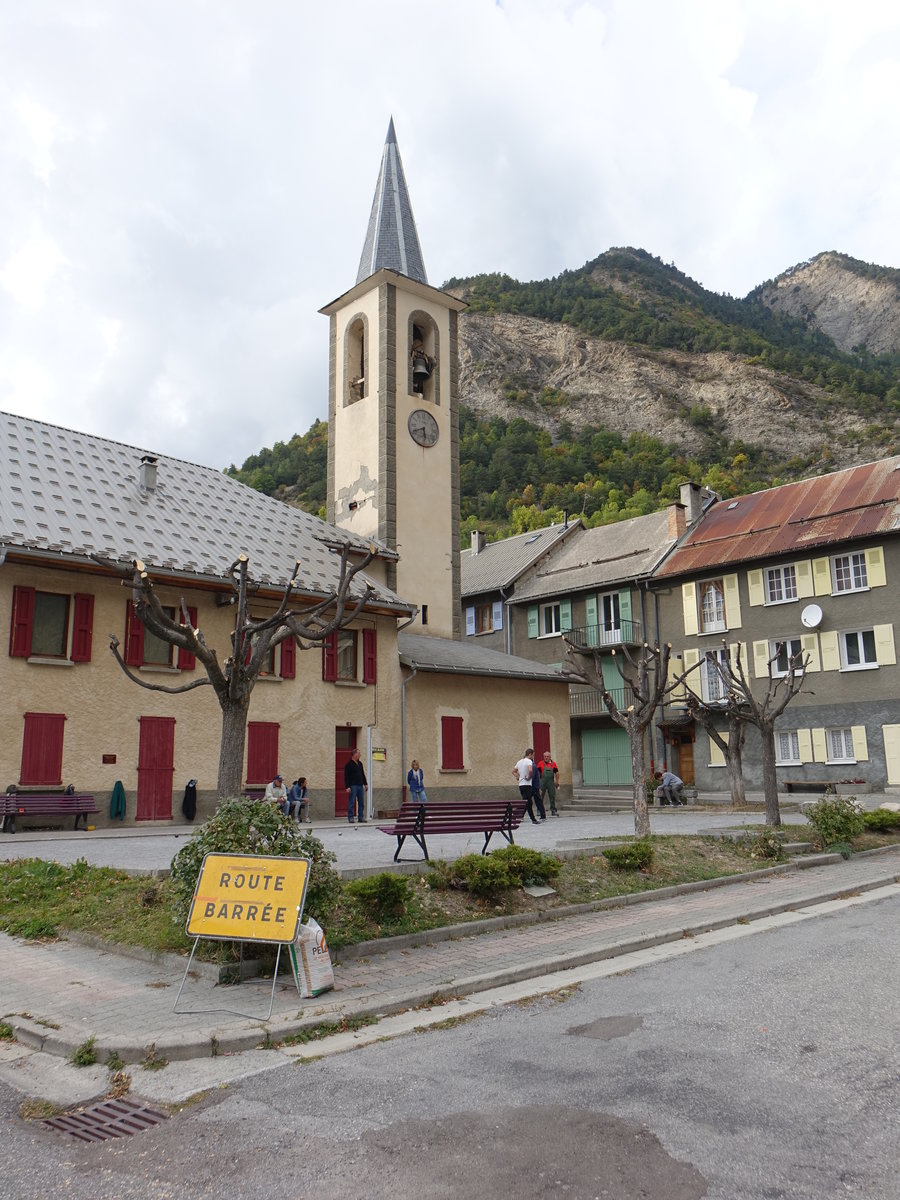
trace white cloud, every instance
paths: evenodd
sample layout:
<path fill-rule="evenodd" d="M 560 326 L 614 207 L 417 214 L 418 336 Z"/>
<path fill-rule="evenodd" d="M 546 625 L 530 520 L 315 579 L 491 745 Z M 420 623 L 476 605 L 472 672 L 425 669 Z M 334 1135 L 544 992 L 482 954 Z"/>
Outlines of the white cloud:
<path fill-rule="evenodd" d="M 878 262 L 900 266 L 900 173 L 895 156 L 900 120 L 900 12 L 869 0 L 847 7 L 836 0 L 540 0 L 346 1 L 338 8 L 276 0 L 252 9 L 237 0 L 136 0 L 132 3 L 33 0 L 0 16 L 0 281 L 0 405 L 221 467 L 306 428 L 327 409 L 327 322 L 316 311 L 354 282 L 387 122 L 393 113 L 430 279 L 501 269 L 523 279 L 558 274 L 617 244 L 641 245 L 713 288 L 737 294 L 822 249 L 836 248 Z"/>

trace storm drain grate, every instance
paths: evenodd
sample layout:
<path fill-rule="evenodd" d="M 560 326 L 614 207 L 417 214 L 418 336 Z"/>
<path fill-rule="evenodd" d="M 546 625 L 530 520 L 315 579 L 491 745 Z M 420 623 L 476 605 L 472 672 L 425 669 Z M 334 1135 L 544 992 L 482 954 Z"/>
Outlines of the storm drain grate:
<path fill-rule="evenodd" d="M 46 1119 L 41 1123 L 86 1142 L 104 1141 L 132 1135 L 143 1131 L 167 1119 L 167 1114 L 143 1105 L 126 1100 L 107 1100 L 83 1110 Z"/>

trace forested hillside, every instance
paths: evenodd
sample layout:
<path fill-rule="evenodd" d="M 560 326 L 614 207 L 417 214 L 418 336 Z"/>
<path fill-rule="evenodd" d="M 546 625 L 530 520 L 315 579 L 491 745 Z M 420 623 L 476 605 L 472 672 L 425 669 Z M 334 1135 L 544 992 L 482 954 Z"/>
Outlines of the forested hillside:
<path fill-rule="evenodd" d="M 619 248 L 555 279 L 522 283 L 498 274 L 451 281 L 444 287 L 469 303 L 460 320 L 460 465 L 462 541 L 475 526 L 497 537 L 562 520 L 565 512 L 596 525 L 652 511 L 676 497 L 682 481 L 697 480 L 728 496 L 897 452 L 900 409 L 900 274 L 827 253 L 761 286 L 743 300 L 715 294 L 644 251 Z M 308 432 L 253 455 L 230 472 L 251 486 L 324 516 L 328 425 L 318 420 Z"/>

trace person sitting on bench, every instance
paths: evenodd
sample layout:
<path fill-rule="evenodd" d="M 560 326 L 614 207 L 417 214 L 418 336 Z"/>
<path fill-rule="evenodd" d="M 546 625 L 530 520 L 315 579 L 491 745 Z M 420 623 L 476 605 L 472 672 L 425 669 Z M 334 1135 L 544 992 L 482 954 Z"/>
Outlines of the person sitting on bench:
<path fill-rule="evenodd" d="M 667 770 L 662 773 L 660 784 L 655 791 L 655 797 L 661 805 L 670 804 L 674 806 L 685 804 L 683 793 L 683 782 L 677 775 Z"/>

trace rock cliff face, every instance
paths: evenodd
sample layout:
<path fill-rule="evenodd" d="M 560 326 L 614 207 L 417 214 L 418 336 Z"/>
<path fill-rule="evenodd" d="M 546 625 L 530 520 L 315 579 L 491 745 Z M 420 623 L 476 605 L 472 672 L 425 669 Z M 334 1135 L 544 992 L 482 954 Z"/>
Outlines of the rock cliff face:
<path fill-rule="evenodd" d="M 806 320 L 831 338 L 840 349 L 848 352 L 861 344 L 874 354 L 900 352 L 900 271 L 883 268 L 873 268 L 841 254 L 826 252 L 778 277 L 774 282 L 763 286 L 756 294 L 769 308 Z"/>
<path fill-rule="evenodd" d="M 672 350 L 656 351 L 589 336 L 570 326 L 529 317 L 497 313 L 463 313 L 460 322 L 460 400 L 481 414 L 524 418 L 551 431 L 564 419 L 577 429 L 596 424 L 623 434 L 640 431 L 697 453 L 702 447 L 707 432 L 768 446 L 779 458 L 818 453 L 824 446 L 833 452 L 834 462 L 842 466 L 872 459 L 873 453 L 846 434 L 863 429 L 862 418 L 841 408 L 832 396 L 816 386 L 781 375 L 726 352 L 695 354 Z M 566 393 L 562 404 L 553 396 L 540 397 L 546 388 Z"/>

